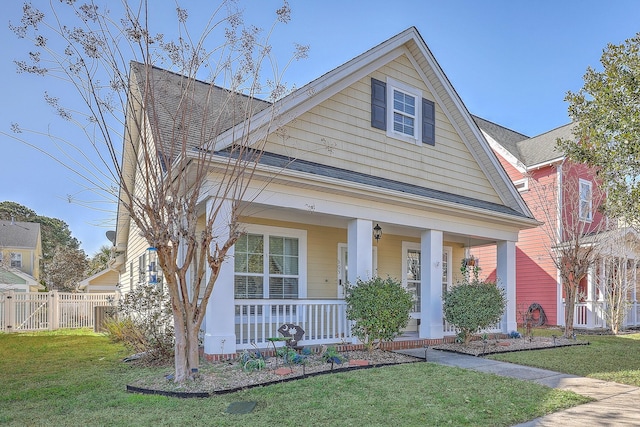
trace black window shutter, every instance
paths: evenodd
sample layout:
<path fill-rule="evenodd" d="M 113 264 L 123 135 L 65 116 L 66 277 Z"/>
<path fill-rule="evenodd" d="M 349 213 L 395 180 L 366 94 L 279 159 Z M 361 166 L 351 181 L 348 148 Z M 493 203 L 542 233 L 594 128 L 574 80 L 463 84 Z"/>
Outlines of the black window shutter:
<path fill-rule="evenodd" d="M 386 83 L 372 78 L 371 81 L 371 126 L 379 129 L 386 130 Z"/>
<path fill-rule="evenodd" d="M 422 143 L 430 145 L 435 145 L 435 106 L 434 102 L 428 100 L 423 98 L 422 101 Z"/>

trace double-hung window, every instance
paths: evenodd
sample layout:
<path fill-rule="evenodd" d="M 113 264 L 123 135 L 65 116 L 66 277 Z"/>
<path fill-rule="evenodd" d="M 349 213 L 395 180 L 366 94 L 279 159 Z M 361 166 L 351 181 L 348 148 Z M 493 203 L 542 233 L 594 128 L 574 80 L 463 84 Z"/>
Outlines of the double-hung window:
<path fill-rule="evenodd" d="M 11 252 L 10 266 L 14 268 L 22 268 L 22 254 L 20 253 L 15 253 Z"/>
<path fill-rule="evenodd" d="M 587 221 L 593 221 L 592 202 L 592 183 L 586 180 L 580 179 L 579 182 L 579 216 L 580 220 Z"/>
<path fill-rule="evenodd" d="M 393 129 L 394 131 L 410 137 L 415 137 L 416 109 L 416 98 L 408 93 L 399 90 L 394 88 L 393 91 Z"/>
<path fill-rule="evenodd" d="M 306 235 L 305 231 L 248 225 L 246 234 L 242 235 L 235 244 L 234 259 L 235 278 L 234 283 L 234 297 L 241 299 L 294 299 L 306 297 Z"/>
<path fill-rule="evenodd" d="M 435 102 L 424 98 L 421 90 L 391 78 L 387 77 L 386 81 L 371 79 L 371 123 L 372 127 L 386 131 L 388 137 L 398 139 L 418 145 L 435 145 Z"/>

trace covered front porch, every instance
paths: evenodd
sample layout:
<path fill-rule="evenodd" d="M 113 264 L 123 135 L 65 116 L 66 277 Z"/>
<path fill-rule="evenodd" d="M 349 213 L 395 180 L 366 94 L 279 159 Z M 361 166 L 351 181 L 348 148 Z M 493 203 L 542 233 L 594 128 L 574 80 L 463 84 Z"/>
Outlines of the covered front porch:
<path fill-rule="evenodd" d="M 250 348 L 266 348 L 271 345 L 269 339 L 281 336 L 278 330 L 285 322 L 299 326 L 306 331 L 299 345 L 308 346 L 326 344 L 360 344 L 351 333 L 351 325 L 346 317 L 345 288 L 347 284 L 377 276 L 397 279 L 415 295 L 415 304 L 409 324 L 404 332 L 404 339 L 416 343 L 437 342 L 456 335 L 454 328 L 443 320 L 442 294 L 462 278 L 460 267 L 462 259 L 468 258 L 473 246 L 495 245 L 497 257 L 496 283 L 506 291 L 508 303 L 503 320 L 491 332 L 509 332 L 516 329 L 515 290 L 515 243 L 519 230 L 505 223 L 500 226 L 488 223 L 479 216 L 462 221 L 432 212 L 428 217 L 421 215 L 408 215 L 402 207 L 377 206 L 371 201 L 368 207 L 360 207 L 361 218 L 352 218 L 334 214 L 252 205 L 253 214 L 242 218 L 243 235 L 225 261 L 210 301 L 204 325 L 204 353 L 210 357 L 223 357 Z M 378 225 L 383 235 L 375 240 L 373 230 Z"/>

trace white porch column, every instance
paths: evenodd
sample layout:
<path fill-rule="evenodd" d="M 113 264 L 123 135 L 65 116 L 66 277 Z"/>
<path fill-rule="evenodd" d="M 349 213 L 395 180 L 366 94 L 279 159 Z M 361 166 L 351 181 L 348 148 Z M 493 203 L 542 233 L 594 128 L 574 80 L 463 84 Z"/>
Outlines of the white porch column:
<path fill-rule="evenodd" d="M 563 289 L 562 278 L 558 269 L 556 275 L 557 291 L 557 324 L 564 327 L 565 319 L 565 302 L 563 296 Z"/>
<path fill-rule="evenodd" d="M 592 264 L 588 269 L 587 276 L 587 297 L 586 301 L 587 309 L 587 323 L 586 327 L 590 329 L 594 327 L 595 314 L 595 310 L 596 304 L 594 300 L 595 298 L 595 289 L 596 283 L 594 269 Z"/>
<path fill-rule="evenodd" d="M 516 244 L 512 241 L 499 241 L 497 244 L 497 263 L 496 274 L 498 286 L 505 290 L 507 302 L 504 315 L 501 321 L 501 328 L 503 333 L 507 333 L 517 330 L 516 305 Z"/>
<path fill-rule="evenodd" d="M 442 279 L 443 273 L 442 258 L 443 232 L 436 230 L 424 230 L 421 235 L 421 277 L 420 281 L 421 299 L 420 309 L 421 313 L 421 320 L 419 330 L 419 337 L 436 339 L 444 337 L 443 324 L 442 293 Z"/>
<path fill-rule="evenodd" d="M 231 247 L 227 253 L 208 304 L 205 319 L 204 354 L 234 354 L 236 350 L 234 291 L 234 247 Z M 231 201 L 223 201 L 223 206 L 215 220 L 213 234 L 218 237 L 218 241 L 225 241 L 229 233 L 229 221 L 231 209 Z M 210 197 L 206 203 L 206 216 L 212 211 L 212 204 L 221 202 Z M 207 268 L 207 279 L 211 273 Z"/>
<path fill-rule="evenodd" d="M 358 279 L 367 280 L 373 277 L 373 259 L 372 255 L 373 247 L 372 238 L 373 234 L 373 224 L 371 220 L 358 219 L 354 219 L 348 222 L 348 257 L 347 264 L 348 268 L 347 279 L 349 284 L 355 284 Z"/>
<path fill-rule="evenodd" d="M 596 287 L 598 294 L 594 299 L 595 312 L 594 323 L 596 327 L 606 327 L 606 320 L 603 313 L 606 308 L 605 291 L 606 276 L 605 275 L 606 269 L 606 265 L 604 257 L 598 260 L 600 270 L 597 276 Z"/>
<path fill-rule="evenodd" d="M 637 307 L 637 283 L 638 285 L 637 278 L 637 260 L 633 260 L 632 284 L 632 299 L 631 303 L 632 317 L 633 326 L 636 326 L 638 324 Z"/>

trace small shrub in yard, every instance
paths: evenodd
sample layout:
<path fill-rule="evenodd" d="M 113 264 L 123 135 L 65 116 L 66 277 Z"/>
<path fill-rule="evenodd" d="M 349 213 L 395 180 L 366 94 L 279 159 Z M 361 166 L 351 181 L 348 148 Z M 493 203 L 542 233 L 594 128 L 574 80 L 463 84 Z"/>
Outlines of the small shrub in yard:
<path fill-rule="evenodd" d="M 105 327 L 111 339 L 116 342 L 122 342 L 128 349 L 141 354 L 148 361 L 165 361 L 171 359 L 174 353 L 174 339 L 173 316 L 169 302 L 168 293 L 156 285 L 140 285 L 119 300 L 118 306 L 114 308 L 116 314 L 104 322 Z"/>
<path fill-rule="evenodd" d="M 494 282 L 482 281 L 476 279 L 465 280 L 454 287 L 443 295 L 443 308 L 445 319 L 460 331 L 458 335 L 464 343 L 468 344 L 474 334 L 498 322 L 504 312 L 506 301 L 504 290 L 500 289 Z"/>
<path fill-rule="evenodd" d="M 352 328 L 353 334 L 364 343 L 368 350 L 376 349 L 383 341 L 392 341 L 408 323 L 410 311 L 414 303 L 412 294 L 403 287 L 401 283 L 390 278 L 385 279 L 375 278 L 367 281 L 358 280 L 356 284 L 347 286 L 345 300 L 347 304 L 347 318 L 355 322 Z"/>

